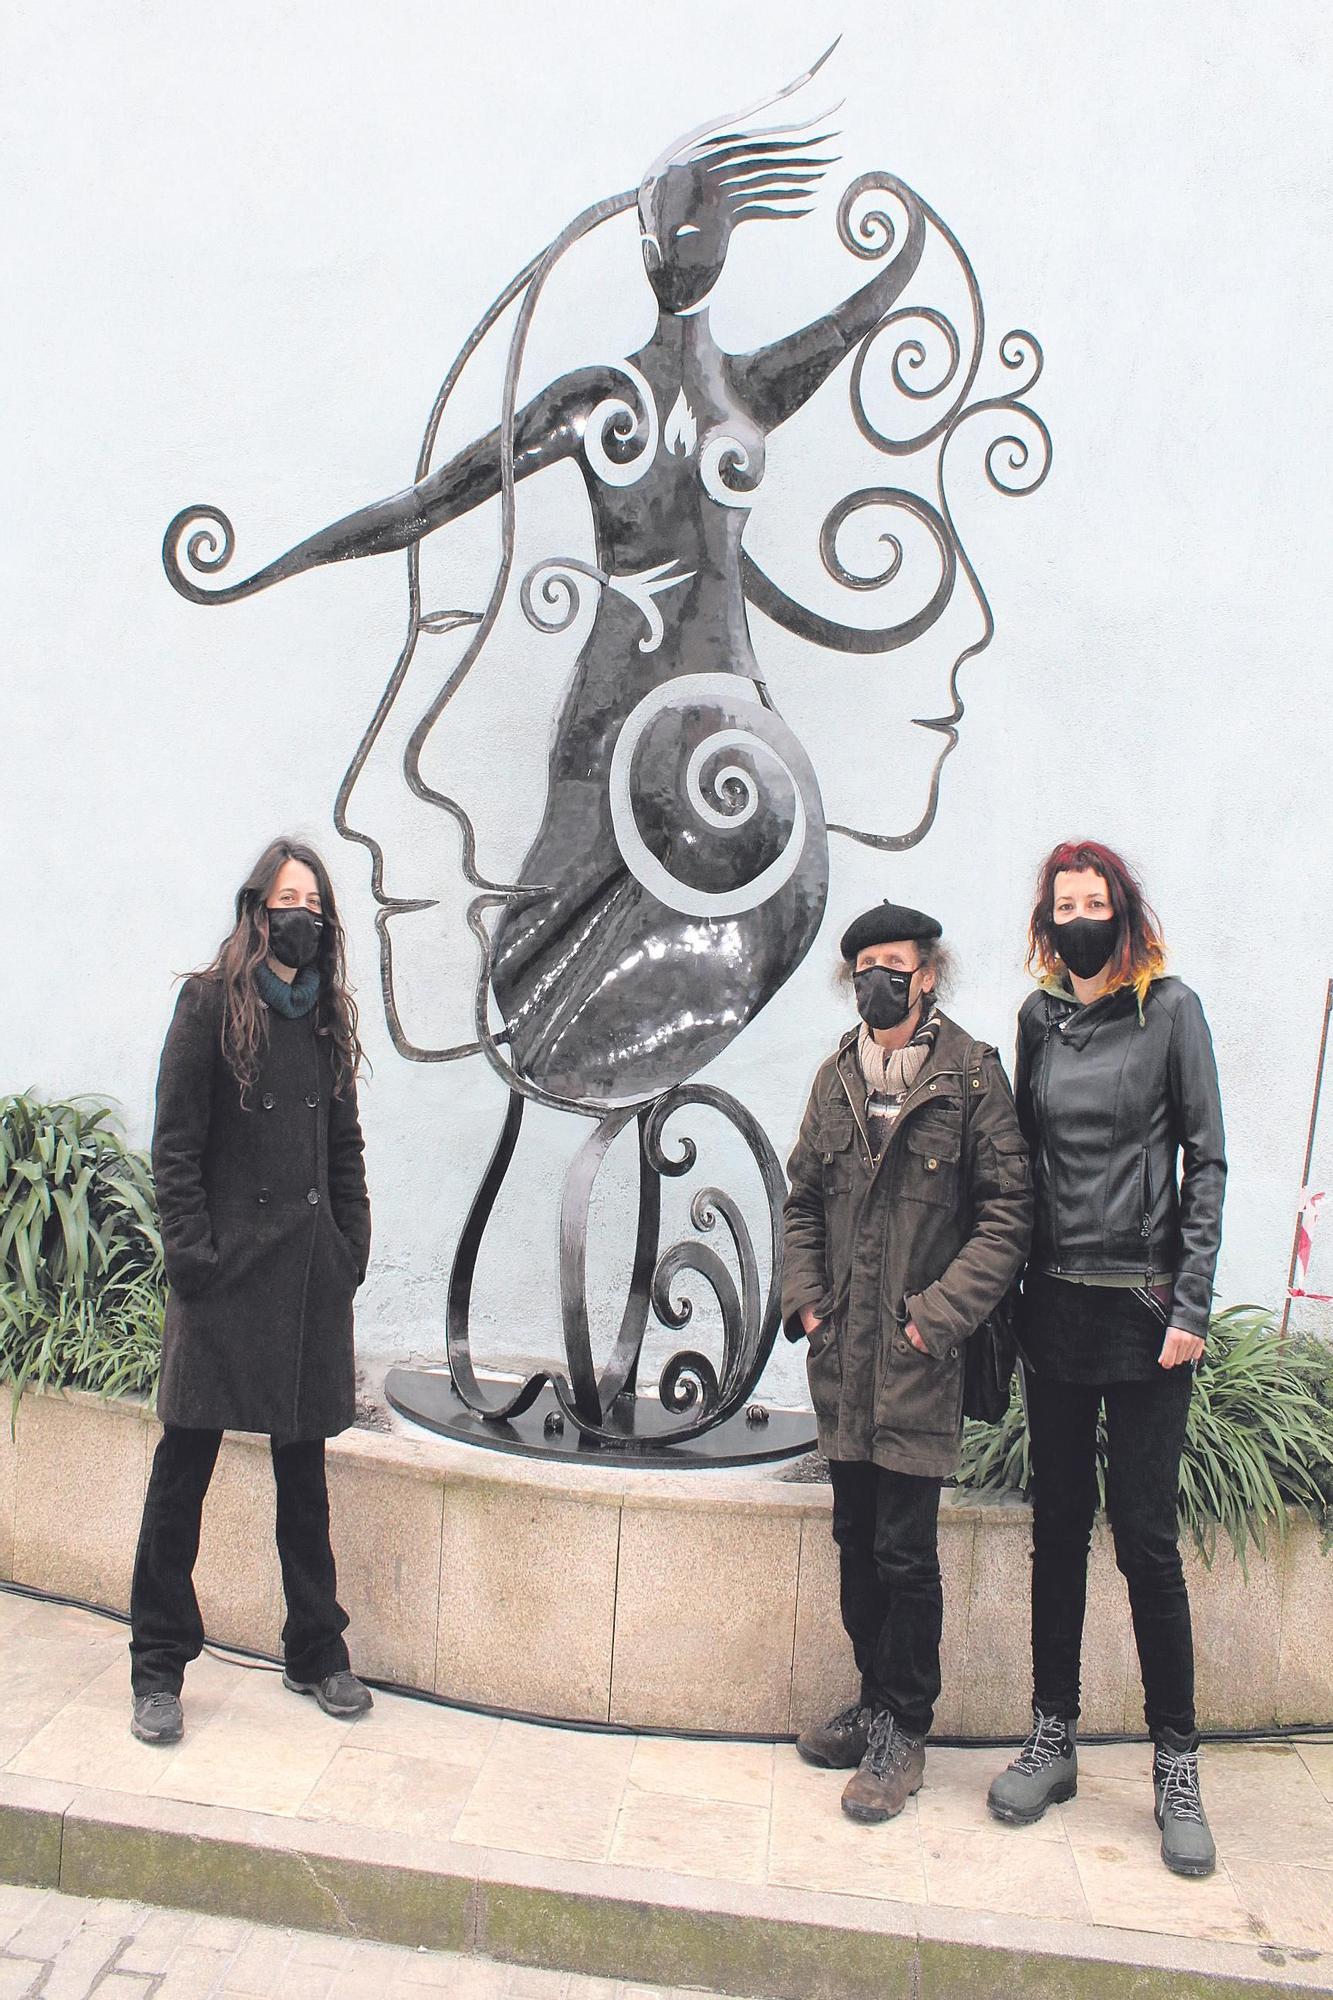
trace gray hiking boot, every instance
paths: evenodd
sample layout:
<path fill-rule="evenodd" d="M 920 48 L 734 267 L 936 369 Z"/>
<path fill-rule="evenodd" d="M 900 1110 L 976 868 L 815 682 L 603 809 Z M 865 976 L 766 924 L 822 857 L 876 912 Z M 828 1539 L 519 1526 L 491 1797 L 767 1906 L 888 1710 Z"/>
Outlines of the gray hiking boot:
<path fill-rule="evenodd" d="M 1198 1769 L 1197 1736 L 1187 1738 L 1167 1729 L 1156 1744 L 1153 1767 L 1156 1823 L 1161 1830 L 1161 1858 L 1170 1871 L 1186 1877 L 1206 1877 L 1214 1871 L 1217 1851 L 1202 1806 Z"/>
<path fill-rule="evenodd" d="M 155 1745 L 170 1745 L 180 1740 L 183 1733 L 183 1713 L 179 1697 L 167 1690 L 153 1690 L 134 1698 L 131 1725 L 132 1734 L 141 1741 Z"/>
<path fill-rule="evenodd" d="M 807 1763 L 825 1768 L 856 1768 L 866 1752 L 872 1715 L 870 1708 L 853 1703 L 824 1722 L 811 1725 L 797 1737 L 796 1750 Z"/>
<path fill-rule="evenodd" d="M 342 1670 L 318 1681 L 301 1683 L 284 1671 L 283 1684 L 287 1689 L 305 1695 L 312 1695 L 325 1713 L 338 1719 L 351 1720 L 373 1707 L 371 1691 L 349 1670 Z"/>
<path fill-rule="evenodd" d="M 1074 1721 L 1033 1708 L 1033 1728 L 1016 1758 L 990 1785 L 987 1802 L 992 1815 L 1006 1823 L 1024 1825 L 1037 1822 L 1050 1805 L 1073 1799 L 1077 1790 L 1077 1762 Z"/>

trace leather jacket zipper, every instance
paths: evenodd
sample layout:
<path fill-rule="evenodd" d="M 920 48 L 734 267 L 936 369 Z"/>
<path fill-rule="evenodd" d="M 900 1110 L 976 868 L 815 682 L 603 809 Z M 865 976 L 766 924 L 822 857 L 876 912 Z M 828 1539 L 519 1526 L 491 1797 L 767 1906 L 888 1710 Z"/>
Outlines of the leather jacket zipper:
<path fill-rule="evenodd" d="M 1054 1251 L 1054 1268 L 1057 1273 L 1061 1270 L 1061 1253 L 1058 1222 L 1059 1208 L 1054 1169 L 1053 1155 L 1048 1143 L 1048 1125 L 1047 1108 L 1049 1089 L 1050 1047 L 1052 1027 L 1050 1007 L 1048 1000 L 1045 1016 L 1038 1097 L 1041 1138 L 1040 1156 L 1044 1168 L 1049 1201 L 1051 1224 L 1051 1238 Z"/>

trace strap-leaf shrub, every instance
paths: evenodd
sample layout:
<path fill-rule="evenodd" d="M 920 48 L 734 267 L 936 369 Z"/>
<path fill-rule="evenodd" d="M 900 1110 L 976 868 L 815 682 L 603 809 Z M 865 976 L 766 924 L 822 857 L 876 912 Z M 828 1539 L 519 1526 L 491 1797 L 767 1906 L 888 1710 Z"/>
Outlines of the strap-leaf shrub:
<path fill-rule="evenodd" d="M 1251 1543 L 1265 1553 L 1269 1534 L 1285 1535 L 1288 1504 L 1302 1509 L 1323 1527 L 1326 1551 L 1333 1543 L 1333 1347 L 1317 1339 L 1279 1339 L 1272 1313 L 1248 1304 L 1214 1314 L 1191 1399 L 1180 1473 L 1179 1519 L 1209 1565 L 1214 1558 L 1219 1530 L 1227 1536 L 1243 1569 Z M 966 1424 L 956 1484 L 977 1492 L 1030 1494 L 1031 1474 L 1027 1430 L 1017 1375 L 1008 1412 L 998 1425 Z M 1096 1437 L 1099 1496 L 1104 1505 L 1106 1434 L 1103 1420 Z"/>
<path fill-rule="evenodd" d="M 86 1387 L 109 1395 L 153 1389 L 159 1367 L 165 1284 L 150 1162 L 126 1144 L 107 1105 L 86 1098 L 46 1104 L 29 1093 L 0 1097 L 0 1375 L 12 1382 L 15 1403 L 27 1385 Z"/>

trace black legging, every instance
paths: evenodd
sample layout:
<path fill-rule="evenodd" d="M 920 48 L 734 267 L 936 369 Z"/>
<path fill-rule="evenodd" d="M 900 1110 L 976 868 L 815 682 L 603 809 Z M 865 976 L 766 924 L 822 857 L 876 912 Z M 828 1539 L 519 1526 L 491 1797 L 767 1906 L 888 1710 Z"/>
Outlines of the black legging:
<path fill-rule="evenodd" d="M 1195 1731 L 1193 1643 L 1189 1605 L 1177 1540 L 1179 1464 L 1192 1385 L 1190 1367 L 1161 1370 L 1157 1379 L 1096 1385 L 1055 1381 L 1046 1373 L 1027 1376 L 1027 1396 L 1033 1471 L 1032 1645 L 1035 1705 L 1072 1718 L 1079 1714 L 1081 1643 L 1085 1609 L 1087 1560 L 1097 1501 L 1095 1445 L 1099 1405 L 1105 1404 L 1108 1438 L 1107 1503 L 1118 1567 L 1126 1579 L 1144 1689 L 1146 1724 L 1154 1739 L 1166 1728 L 1187 1736 Z"/>
<path fill-rule="evenodd" d="M 167 1426 L 156 1451 L 147 1491 L 131 1589 L 131 1679 L 136 1696 L 160 1689 L 179 1694 L 186 1666 L 200 1653 L 205 1635 L 193 1582 L 203 1506 L 221 1443 L 222 1431 Z M 287 1614 L 282 1633 L 285 1667 L 293 1679 L 312 1683 L 348 1667 L 349 1657 L 343 1635 L 349 1620 L 337 1601 L 335 1565 L 330 1543 L 324 1440 L 270 1441 L 276 1488 L 276 1536 Z"/>

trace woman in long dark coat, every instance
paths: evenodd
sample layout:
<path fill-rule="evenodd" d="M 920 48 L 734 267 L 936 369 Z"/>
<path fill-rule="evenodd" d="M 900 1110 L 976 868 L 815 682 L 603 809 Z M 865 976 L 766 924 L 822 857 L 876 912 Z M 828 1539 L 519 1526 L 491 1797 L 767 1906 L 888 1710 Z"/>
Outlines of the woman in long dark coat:
<path fill-rule="evenodd" d="M 185 980 L 162 1054 L 152 1152 L 169 1288 L 157 1413 L 165 1426 L 148 1485 L 131 1595 L 132 1732 L 144 1741 L 169 1744 L 183 1733 L 180 1694 L 185 1667 L 201 1650 L 204 1634 L 192 1580 L 204 1500 L 225 1428 L 269 1434 L 276 1487 L 276 1532 L 287 1610 L 283 1633 L 285 1684 L 338 1717 L 353 1717 L 372 1705 L 369 1692 L 350 1670 L 330 1539 L 323 1441 L 351 1425 L 354 1415 L 353 1295 L 367 1268 L 371 1227 L 354 1081 L 361 1056 L 354 1005 L 346 986 L 343 935 L 327 870 L 315 851 L 284 838 L 269 845 L 236 896 L 236 923 L 211 966 Z"/>

